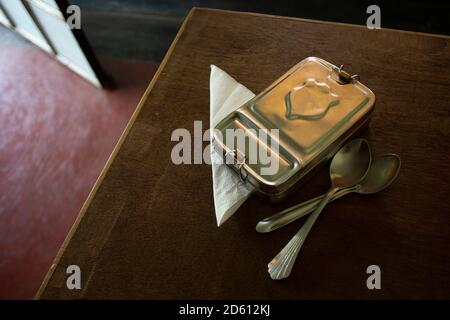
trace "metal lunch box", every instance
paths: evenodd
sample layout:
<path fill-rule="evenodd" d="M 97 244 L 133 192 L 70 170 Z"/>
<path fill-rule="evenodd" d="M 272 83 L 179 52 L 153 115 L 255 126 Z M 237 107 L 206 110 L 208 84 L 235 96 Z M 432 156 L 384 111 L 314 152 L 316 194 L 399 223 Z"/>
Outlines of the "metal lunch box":
<path fill-rule="evenodd" d="M 352 76 L 340 68 L 320 58 L 310 57 L 301 61 L 262 92 L 223 119 L 215 128 L 212 139 L 214 149 L 219 152 L 227 165 L 235 171 L 245 183 L 252 185 L 258 193 L 273 202 L 277 202 L 285 198 L 294 187 L 301 185 L 314 170 L 333 156 L 348 139 L 367 123 L 374 109 L 375 97 L 371 90 L 359 82 L 358 75 Z M 267 159 L 263 160 L 260 152 L 264 152 L 277 164 L 270 174 L 264 173 L 264 168 L 268 168 Z M 239 139 L 239 134 L 233 135 L 229 132 L 239 132 L 243 139 Z M 256 146 L 258 150 L 254 149 L 250 146 Z"/>

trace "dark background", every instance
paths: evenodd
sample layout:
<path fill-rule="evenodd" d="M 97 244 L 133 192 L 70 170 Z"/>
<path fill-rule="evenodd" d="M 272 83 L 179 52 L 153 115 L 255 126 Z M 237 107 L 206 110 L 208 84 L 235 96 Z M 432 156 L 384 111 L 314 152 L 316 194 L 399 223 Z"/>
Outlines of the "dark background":
<path fill-rule="evenodd" d="M 381 7 L 381 27 L 431 33 L 450 35 L 449 21 L 450 17 L 450 6 L 444 1 L 361 1 L 287 0 L 274 1 L 200 0 L 195 1 L 169 0 L 73 0 L 69 2 L 80 6 L 82 13 L 82 26 L 96 52 L 100 54 L 112 55 L 117 57 L 152 62 L 160 62 L 177 31 L 185 16 L 193 6 L 217 8 L 231 10 L 255 12 L 330 21 L 365 25 L 368 15 L 365 11 L 369 5 L 375 4 Z"/>

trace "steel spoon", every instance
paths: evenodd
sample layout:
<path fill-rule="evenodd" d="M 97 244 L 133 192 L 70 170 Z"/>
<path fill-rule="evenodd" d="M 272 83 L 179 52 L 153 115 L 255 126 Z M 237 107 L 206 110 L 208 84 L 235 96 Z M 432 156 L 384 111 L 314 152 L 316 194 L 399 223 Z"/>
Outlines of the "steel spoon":
<path fill-rule="evenodd" d="M 364 179 L 358 184 L 352 187 L 340 190 L 331 197 L 330 201 L 333 201 L 349 193 L 370 194 L 376 193 L 381 191 L 388 187 L 397 177 L 401 166 L 401 161 L 399 156 L 395 154 L 385 154 L 375 158 L 372 163 L 368 173 Z M 256 231 L 262 233 L 270 232 L 288 224 L 310 213 L 317 207 L 324 195 L 322 195 L 309 200 L 284 210 L 260 221 L 256 226 Z"/>
<path fill-rule="evenodd" d="M 309 232 L 323 209 L 329 201 L 332 196 L 339 190 L 357 185 L 366 175 L 371 163 L 371 155 L 369 146 L 366 140 L 362 139 L 357 139 L 349 142 L 336 153 L 331 163 L 330 168 L 331 187 L 318 206 L 305 223 L 288 243 L 271 261 L 268 265 L 268 271 L 272 279 L 276 280 L 280 280 L 289 276 L 298 254 Z"/>

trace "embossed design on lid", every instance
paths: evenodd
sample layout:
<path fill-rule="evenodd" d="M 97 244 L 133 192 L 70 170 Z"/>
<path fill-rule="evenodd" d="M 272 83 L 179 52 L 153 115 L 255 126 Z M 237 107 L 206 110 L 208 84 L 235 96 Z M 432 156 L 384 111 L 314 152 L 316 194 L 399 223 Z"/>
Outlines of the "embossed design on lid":
<path fill-rule="evenodd" d="M 313 79 L 308 79 L 301 85 L 293 88 L 285 95 L 285 104 L 286 108 L 285 117 L 289 120 L 303 119 L 304 120 L 318 120 L 324 117 L 331 107 L 336 106 L 339 102 L 339 96 L 331 92 L 331 88 L 325 83 L 320 83 Z"/>

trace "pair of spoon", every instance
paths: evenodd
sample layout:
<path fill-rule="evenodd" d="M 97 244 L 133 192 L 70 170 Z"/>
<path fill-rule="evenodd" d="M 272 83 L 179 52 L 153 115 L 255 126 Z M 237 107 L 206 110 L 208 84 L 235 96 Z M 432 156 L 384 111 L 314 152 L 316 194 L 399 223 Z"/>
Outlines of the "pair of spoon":
<path fill-rule="evenodd" d="M 369 170 L 365 178 L 356 185 L 352 187 L 340 190 L 331 197 L 330 202 L 350 193 L 366 194 L 365 195 L 377 193 L 388 187 L 396 178 L 400 170 L 401 162 L 400 157 L 395 154 L 385 154 L 375 158 L 372 162 Z M 309 200 L 291 207 L 262 220 L 256 226 L 256 231 L 260 233 L 267 233 L 273 231 L 294 221 L 312 212 L 320 202 L 324 195 L 322 195 Z"/>
<path fill-rule="evenodd" d="M 368 194 L 378 192 L 390 185 L 397 176 L 400 168 L 400 158 L 396 155 L 384 155 L 376 158 L 372 165 L 372 160 L 369 146 L 366 140 L 362 139 L 356 139 L 346 144 L 334 157 L 330 166 L 331 187 L 325 195 L 313 199 L 289 209 L 285 210 L 258 223 L 257 228 L 257 232 L 268 232 L 285 225 L 309 213 L 314 210 L 306 222 L 282 250 L 272 260 L 268 265 L 268 271 L 272 279 L 276 280 L 280 280 L 289 276 L 291 272 L 297 256 L 308 234 L 321 212 L 328 202 L 336 199 L 346 194 L 353 192 Z"/>

